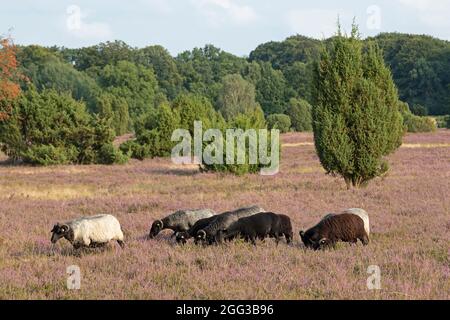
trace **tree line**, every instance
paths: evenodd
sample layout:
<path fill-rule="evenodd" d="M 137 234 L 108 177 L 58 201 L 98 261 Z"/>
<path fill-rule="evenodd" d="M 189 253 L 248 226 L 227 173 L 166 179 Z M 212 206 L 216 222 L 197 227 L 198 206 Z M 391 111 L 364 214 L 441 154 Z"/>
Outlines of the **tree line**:
<path fill-rule="evenodd" d="M 3 38 L 1 53 L 7 63 L 0 64 L 0 144 L 3 151 L 13 159 L 35 164 L 82 163 L 124 163 L 129 157 L 142 158 L 168 155 L 173 145 L 169 135 L 176 127 L 192 130 L 193 120 L 203 120 L 205 128 L 276 128 L 282 131 L 320 131 L 317 124 L 321 103 L 318 82 L 324 52 L 329 52 L 344 36 L 339 33 L 332 38 L 321 41 L 297 35 L 280 42 L 271 42 L 260 45 L 246 57 L 238 57 L 211 45 L 183 52 L 173 58 L 165 48 L 157 45 L 136 49 L 119 40 L 78 49 L 34 46 L 15 46 Z M 450 115 L 450 43 L 427 36 L 396 34 L 381 34 L 375 38 L 357 39 L 361 53 L 379 55 L 378 68 L 386 66 L 397 94 L 389 95 L 392 101 L 382 103 L 389 106 L 393 104 L 401 115 L 403 131 L 433 131 L 437 124 L 425 115 Z M 136 137 L 118 148 L 113 145 L 114 137 L 132 131 Z M 374 88 L 357 88 L 362 91 L 375 92 Z M 336 84 L 340 88 L 339 95 L 344 93 L 343 87 Z M 356 88 L 346 88 L 353 93 Z M 236 167 L 227 171 L 238 171 Z M 249 167 L 247 171 L 257 171 Z"/>

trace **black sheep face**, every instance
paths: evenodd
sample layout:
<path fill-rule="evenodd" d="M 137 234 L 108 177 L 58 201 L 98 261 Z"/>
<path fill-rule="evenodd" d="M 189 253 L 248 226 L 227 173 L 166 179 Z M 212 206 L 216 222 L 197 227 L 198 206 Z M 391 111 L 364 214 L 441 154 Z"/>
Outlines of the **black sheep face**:
<path fill-rule="evenodd" d="M 183 244 L 183 245 L 187 243 L 188 236 L 187 232 L 178 232 L 176 235 L 176 239 L 177 243 Z"/>
<path fill-rule="evenodd" d="M 57 242 L 60 239 L 64 237 L 68 234 L 69 230 L 70 229 L 68 225 L 57 223 L 53 228 L 51 231 L 52 234 L 51 241 L 53 244 Z"/>
<path fill-rule="evenodd" d="M 151 227 L 149 235 L 149 238 L 152 239 L 161 232 L 162 228 L 163 228 L 163 224 L 161 220 L 157 220 L 155 221 L 154 221 Z"/>
<path fill-rule="evenodd" d="M 314 231 L 309 230 L 305 232 L 301 230 L 299 234 L 302 240 L 302 241 L 306 247 L 315 250 L 319 250 L 324 248 L 330 245 L 329 240 L 321 235 Z"/>

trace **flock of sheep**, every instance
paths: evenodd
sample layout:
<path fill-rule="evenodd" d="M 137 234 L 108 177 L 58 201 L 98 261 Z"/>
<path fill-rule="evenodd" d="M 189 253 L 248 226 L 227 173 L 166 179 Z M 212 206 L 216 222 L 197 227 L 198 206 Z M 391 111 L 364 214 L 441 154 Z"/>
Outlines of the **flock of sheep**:
<path fill-rule="evenodd" d="M 275 238 L 277 244 L 283 236 L 289 244 L 293 239 L 293 231 L 291 221 L 288 216 L 271 212 L 267 212 L 259 206 L 253 206 L 217 214 L 210 209 L 188 210 L 181 210 L 169 215 L 163 219 L 154 221 L 149 232 L 149 238 L 153 238 L 165 229 L 171 229 L 178 243 L 184 244 L 193 237 L 195 244 L 219 244 L 225 241 L 241 238 L 255 245 L 257 239 L 263 240 L 268 237 Z M 302 241 L 306 247 L 316 250 L 334 246 L 339 241 L 357 243 L 358 239 L 366 246 L 369 242 L 370 231 L 368 214 L 362 209 L 352 208 L 337 214 L 328 214 L 317 224 L 306 231 L 299 232 Z M 56 243 L 59 239 L 64 238 L 70 242 L 75 248 L 88 247 L 101 247 L 112 241 L 116 241 L 123 248 L 125 244 L 124 237 L 119 221 L 114 216 L 105 214 L 81 218 L 63 223 L 57 223 L 52 230 L 51 242 Z"/>

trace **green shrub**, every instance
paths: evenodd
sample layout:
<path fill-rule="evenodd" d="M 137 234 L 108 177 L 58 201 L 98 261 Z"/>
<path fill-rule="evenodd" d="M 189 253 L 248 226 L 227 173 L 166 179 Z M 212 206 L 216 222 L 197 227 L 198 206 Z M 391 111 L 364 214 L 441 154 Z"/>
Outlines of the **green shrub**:
<path fill-rule="evenodd" d="M 396 150 L 401 144 L 403 133 L 402 117 L 398 109 L 398 94 L 389 69 L 385 66 L 381 50 L 375 45 L 369 45 L 366 51 L 362 50 L 362 42 L 359 37 L 358 29 L 355 25 L 350 36 L 345 36 L 339 31 L 330 44 L 322 53 L 320 61 L 316 66 L 313 117 L 314 137 L 316 150 L 322 165 L 328 174 L 343 176 L 348 188 L 364 186 L 372 179 L 385 174 L 388 168 L 384 157 Z"/>
<path fill-rule="evenodd" d="M 133 141 L 126 141 L 120 148 L 123 152 L 127 152 L 134 158 L 142 160 L 151 157 L 158 157 L 169 156 L 175 143 L 171 141 L 171 137 L 174 130 L 180 128 L 180 117 L 178 111 L 171 108 L 167 103 L 163 103 L 154 111 L 148 113 L 136 122 L 136 139 Z"/>
<path fill-rule="evenodd" d="M 446 128 L 447 126 L 447 122 L 450 117 L 449 115 L 444 115 L 446 116 L 435 116 L 434 119 L 436 120 L 437 128 Z"/>
<path fill-rule="evenodd" d="M 291 127 L 291 120 L 289 116 L 288 115 L 280 114 L 272 114 L 267 117 L 267 124 L 269 129 L 277 129 L 282 133 L 290 132 L 289 131 Z"/>
<path fill-rule="evenodd" d="M 18 100 L 9 119 L 0 124 L 0 144 L 2 151 L 12 158 L 22 160 L 26 163 L 41 165 L 70 164 L 111 163 L 111 159 L 107 160 L 101 150 L 104 145 L 111 144 L 114 138 L 114 133 L 110 128 L 106 119 L 91 116 L 86 110 L 84 103 L 75 101 L 69 94 L 60 94 L 53 89 L 45 90 L 39 93 L 33 88 L 29 88 Z M 117 162 L 123 162 L 119 151 L 115 149 Z"/>
<path fill-rule="evenodd" d="M 406 127 L 408 132 L 416 133 L 421 132 L 432 132 L 436 131 L 437 127 L 436 122 L 435 120 L 429 117 L 423 117 L 417 116 L 411 113 L 407 113 L 403 115 L 404 123 Z"/>
<path fill-rule="evenodd" d="M 223 160 L 223 164 L 204 164 L 203 169 L 206 171 L 211 171 L 227 173 L 231 173 L 237 175 L 242 175 L 248 173 L 259 173 L 261 169 L 266 166 L 258 162 L 255 164 L 250 164 L 249 155 L 250 148 L 249 147 L 250 141 L 248 136 L 245 141 L 245 148 L 244 152 L 245 158 L 245 163 L 241 164 L 237 164 L 238 147 L 236 141 L 234 144 L 234 164 L 226 164 L 226 148 L 224 148 Z M 258 129 L 266 129 L 266 126 L 263 113 L 261 109 L 257 109 L 252 112 L 237 115 L 225 128 L 241 129 L 244 131 L 248 129 L 255 129 L 257 137 L 255 148 L 258 149 L 259 147 Z M 267 147 L 269 156 L 272 152 L 271 147 L 271 137 L 269 133 Z M 226 139 L 226 129 L 222 129 L 222 136 Z M 280 153 L 280 150 L 276 151 Z M 225 141 L 223 141 L 224 145 Z"/>
<path fill-rule="evenodd" d="M 293 129 L 298 132 L 308 131 L 312 131 L 312 117 L 311 113 L 312 109 L 311 105 L 305 100 L 292 98 L 289 102 L 286 113 L 290 117 Z"/>
<path fill-rule="evenodd" d="M 411 113 L 417 116 L 427 116 L 428 114 L 428 109 L 423 106 L 419 104 L 414 104 L 410 109 Z"/>
<path fill-rule="evenodd" d="M 114 147 L 112 143 L 107 143 L 109 144 L 105 144 L 100 148 L 98 158 L 99 156 L 98 163 L 107 164 L 123 164 L 127 163 L 129 159 L 129 156 L 126 152 L 125 154 L 120 150 Z"/>

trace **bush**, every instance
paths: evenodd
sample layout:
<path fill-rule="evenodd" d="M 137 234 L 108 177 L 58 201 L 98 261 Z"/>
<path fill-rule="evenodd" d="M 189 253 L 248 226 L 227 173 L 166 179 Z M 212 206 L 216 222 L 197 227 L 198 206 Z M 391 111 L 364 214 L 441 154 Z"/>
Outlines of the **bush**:
<path fill-rule="evenodd" d="M 429 117 L 418 116 L 412 113 L 408 104 L 404 102 L 399 102 L 398 106 L 401 113 L 403 117 L 403 123 L 405 131 L 414 133 L 425 132 L 435 132 L 438 126 L 438 121 L 433 118 Z"/>
<path fill-rule="evenodd" d="M 45 90 L 39 93 L 33 87 L 23 94 L 17 102 L 11 117 L 0 124 L 0 145 L 3 152 L 12 158 L 37 165 L 74 164 L 107 163 L 124 162 L 119 150 L 115 149 L 116 156 L 114 161 L 105 157 L 105 151 L 101 149 L 106 145 L 111 144 L 114 138 L 114 134 L 106 120 L 91 116 L 86 110 L 84 103 L 77 102 L 68 94 L 59 94 L 54 89 Z M 113 148 L 112 144 L 109 149 Z"/>
<path fill-rule="evenodd" d="M 435 116 L 434 119 L 435 119 L 437 124 L 437 128 L 446 128 L 447 126 L 447 122 L 450 117 L 449 115 L 445 115 L 447 116 Z"/>
<path fill-rule="evenodd" d="M 104 164 L 123 164 L 129 161 L 129 154 L 127 153 L 124 154 L 122 151 L 114 147 L 112 143 L 107 143 L 109 144 L 105 144 L 100 148 L 99 153 L 99 157 L 98 162 Z"/>
<path fill-rule="evenodd" d="M 289 116 L 292 124 L 293 129 L 298 132 L 308 131 L 312 131 L 312 117 L 311 113 L 312 109 L 311 105 L 305 100 L 292 98 L 289 102 L 288 107 L 286 112 Z"/>
<path fill-rule="evenodd" d="M 446 123 L 448 124 L 446 126 L 449 130 L 450 128 L 450 115 L 448 116 L 447 117 Z"/>
<path fill-rule="evenodd" d="M 121 146 L 121 150 L 130 152 L 131 156 L 134 158 L 142 160 L 149 157 L 161 157 L 170 155 L 172 149 L 175 144 L 171 141 L 171 137 L 174 130 L 180 128 L 180 117 L 178 112 L 170 107 L 167 103 L 163 103 L 154 111 L 148 113 L 136 123 L 136 141 L 128 142 Z"/>
<path fill-rule="evenodd" d="M 351 36 L 347 37 L 339 31 L 328 48 L 322 53 L 320 61 L 316 66 L 314 98 L 313 121 L 315 146 L 322 165 L 329 174 L 343 176 L 348 188 L 364 186 L 373 178 L 384 175 L 389 168 L 384 158 L 398 148 L 401 144 L 403 133 L 402 118 L 398 108 L 398 94 L 389 69 L 385 66 L 381 50 L 376 45 L 369 45 L 366 51 L 362 51 L 362 42 L 359 37 L 358 29 L 354 25 Z"/>
<path fill-rule="evenodd" d="M 267 124 L 269 129 L 277 129 L 282 133 L 290 132 L 289 131 L 291 127 L 291 120 L 289 116 L 288 115 L 280 114 L 272 114 L 267 117 Z"/>
<path fill-rule="evenodd" d="M 410 109 L 411 113 L 417 116 L 427 116 L 428 114 L 428 109 L 423 106 L 419 104 L 414 104 Z"/>
<path fill-rule="evenodd" d="M 229 173 L 237 175 L 242 175 L 248 173 L 258 173 L 265 165 L 260 163 L 252 164 L 249 163 L 249 146 L 250 142 L 248 138 L 245 139 L 245 148 L 244 152 L 245 158 L 245 164 L 237 164 L 237 152 L 238 150 L 237 143 L 234 144 L 234 164 L 227 164 L 225 150 L 223 156 L 223 164 L 204 164 L 203 169 L 206 171 L 211 171 Z M 261 109 L 257 109 L 252 112 L 237 115 L 227 126 L 227 128 L 241 129 L 243 130 L 254 129 L 258 135 L 258 129 L 265 129 L 266 127 L 263 113 Z M 269 156 L 272 151 L 270 142 L 271 138 L 269 133 L 267 147 Z M 258 150 L 260 141 L 257 138 L 255 146 Z M 222 129 L 222 136 L 226 138 L 226 129 Z"/>
<path fill-rule="evenodd" d="M 429 117 L 423 117 L 417 116 L 411 113 L 407 113 L 403 115 L 404 123 L 405 126 L 408 132 L 414 133 L 423 132 L 432 132 L 436 131 L 437 127 L 437 124 L 435 120 Z"/>

